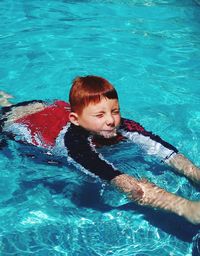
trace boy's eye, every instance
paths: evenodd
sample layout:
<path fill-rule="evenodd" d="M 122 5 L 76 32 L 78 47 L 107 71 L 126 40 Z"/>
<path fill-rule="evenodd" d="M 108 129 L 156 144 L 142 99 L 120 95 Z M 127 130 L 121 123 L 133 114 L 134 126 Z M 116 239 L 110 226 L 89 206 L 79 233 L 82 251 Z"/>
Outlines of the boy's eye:
<path fill-rule="evenodd" d="M 102 118 L 103 116 L 103 114 L 97 114 L 96 117 L 98 118 Z"/>
<path fill-rule="evenodd" d="M 113 114 L 119 114 L 121 112 L 119 110 L 115 110 L 114 109 Z"/>

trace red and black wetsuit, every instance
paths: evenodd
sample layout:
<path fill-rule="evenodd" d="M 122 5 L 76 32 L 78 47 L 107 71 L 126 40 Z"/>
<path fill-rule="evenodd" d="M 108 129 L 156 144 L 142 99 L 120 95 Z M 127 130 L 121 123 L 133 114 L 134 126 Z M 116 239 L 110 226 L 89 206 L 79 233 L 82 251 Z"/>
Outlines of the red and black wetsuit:
<path fill-rule="evenodd" d="M 61 101 L 56 101 L 52 104 L 48 105 L 44 102 L 40 101 L 33 101 L 29 102 L 25 102 L 8 107 L 2 108 L 1 126 L 2 132 L 10 135 L 14 139 L 21 142 L 26 143 L 50 150 L 54 154 L 66 156 L 70 162 L 75 163 L 81 170 L 99 178 L 110 181 L 118 175 L 123 174 L 115 168 L 113 164 L 108 162 L 98 151 L 98 146 L 107 145 L 111 145 L 123 140 L 129 140 L 140 145 L 146 150 L 148 154 L 155 155 L 161 158 L 165 161 L 174 155 L 178 152 L 176 148 L 164 141 L 159 137 L 147 131 L 137 122 L 123 118 L 121 119 L 121 123 L 116 137 L 106 139 L 92 134 L 80 126 L 76 126 L 70 123 L 69 120 L 70 107 L 68 103 Z M 35 113 L 26 115 L 21 118 L 15 119 L 13 123 L 10 115 L 14 108 L 31 105 L 33 106 L 39 102 L 43 103 L 45 108 Z"/>

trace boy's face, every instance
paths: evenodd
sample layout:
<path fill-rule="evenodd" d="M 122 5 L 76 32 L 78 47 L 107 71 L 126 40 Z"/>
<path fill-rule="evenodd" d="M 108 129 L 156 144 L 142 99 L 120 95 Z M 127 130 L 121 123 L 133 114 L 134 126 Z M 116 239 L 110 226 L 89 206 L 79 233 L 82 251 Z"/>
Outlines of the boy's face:
<path fill-rule="evenodd" d="M 117 99 L 114 99 L 102 98 L 100 102 L 96 104 L 90 104 L 84 108 L 81 114 L 74 113 L 74 112 L 70 113 L 70 121 L 76 125 L 79 125 L 88 130 L 102 136 L 106 138 L 110 138 L 116 136 L 116 132 L 118 125 L 119 127 L 121 116 L 120 118 L 119 104 Z"/>

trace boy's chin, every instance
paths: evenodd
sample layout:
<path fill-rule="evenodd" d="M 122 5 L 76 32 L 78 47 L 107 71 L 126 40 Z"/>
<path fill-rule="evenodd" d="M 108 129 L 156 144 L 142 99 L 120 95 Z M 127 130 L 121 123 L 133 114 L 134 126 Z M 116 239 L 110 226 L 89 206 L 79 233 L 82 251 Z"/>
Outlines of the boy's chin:
<path fill-rule="evenodd" d="M 106 131 L 101 131 L 97 134 L 107 139 L 113 138 L 113 137 L 117 136 L 116 130 L 114 130 L 110 132 Z"/>

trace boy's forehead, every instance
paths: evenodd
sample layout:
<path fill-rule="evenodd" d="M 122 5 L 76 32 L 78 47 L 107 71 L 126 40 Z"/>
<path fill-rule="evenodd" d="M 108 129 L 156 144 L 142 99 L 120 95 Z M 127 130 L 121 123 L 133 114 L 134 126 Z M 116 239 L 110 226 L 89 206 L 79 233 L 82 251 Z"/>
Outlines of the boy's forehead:
<path fill-rule="evenodd" d="M 99 102 L 95 103 L 92 102 L 88 104 L 85 108 L 91 109 L 92 110 L 96 110 L 103 109 L 109 107 L 114 107 L 118 108 L 119 107 L 119 103 L 117 99 L 114 99 L 102 98 Z"/>

